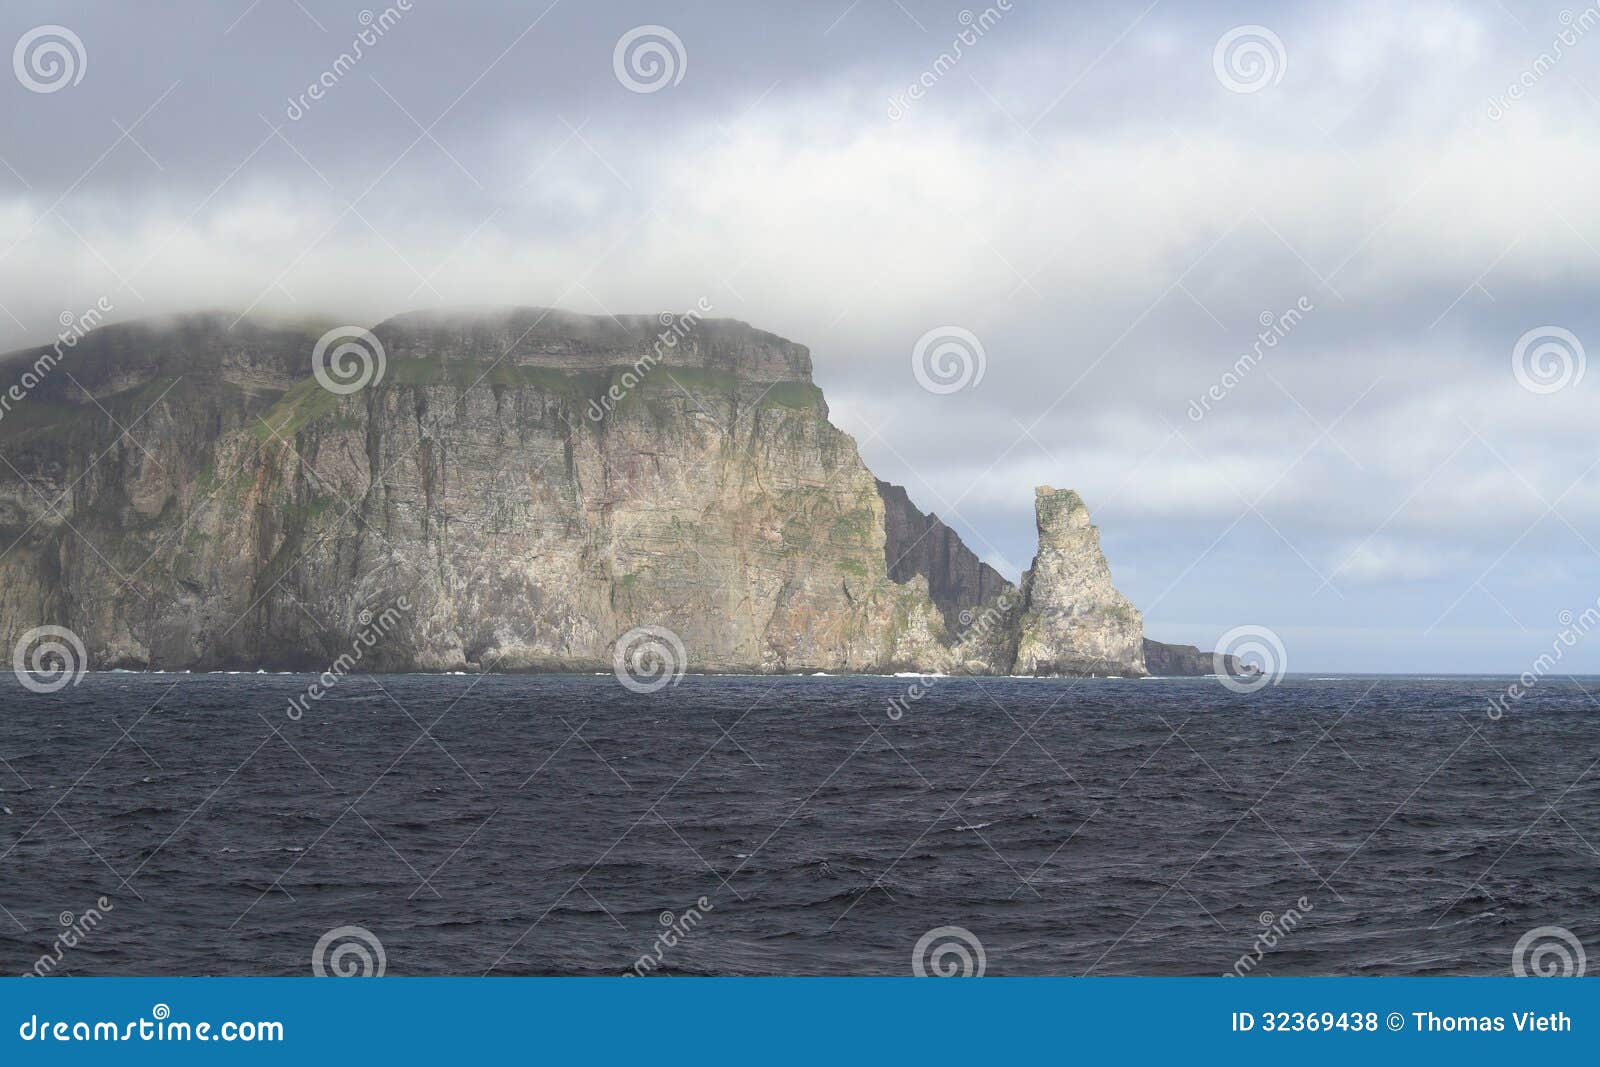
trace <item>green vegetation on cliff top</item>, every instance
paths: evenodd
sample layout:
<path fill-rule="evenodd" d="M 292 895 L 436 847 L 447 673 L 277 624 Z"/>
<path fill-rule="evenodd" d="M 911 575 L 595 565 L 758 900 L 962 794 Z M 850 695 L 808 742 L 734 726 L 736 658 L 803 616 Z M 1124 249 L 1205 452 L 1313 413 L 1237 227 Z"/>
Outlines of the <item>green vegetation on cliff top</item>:
<path fill-rule="evenodd" d="M 759 383 L 746 382 L 731 372 L 714 369 L 656 366 L 641 374 L 626 366 L 613 367 L 606 372 L 580 372 L 486 360 L 404 359 L 389 360 L 380 386 L 411 387 L 450 386 L 463 390 L 480 385 L 503 388 L 532 387 L 582 406 L 614 389 L 623 397 L 612 406 L 621 408 L 635 395 L 640 400 L 669 398 L 673 396 L 729 396 L 758 389 Z M 313 377 L 295 384 L 254 426 L 256 437 L 264 439 L 274 433 L 289 438 L 314 422 L 340 409 L 342 398 L 322 388 Z M 818 409 L 822 402 L 822 390 L 807 381 L 780 381 L 759 392 L 760 405 L 804 411 Z"/>

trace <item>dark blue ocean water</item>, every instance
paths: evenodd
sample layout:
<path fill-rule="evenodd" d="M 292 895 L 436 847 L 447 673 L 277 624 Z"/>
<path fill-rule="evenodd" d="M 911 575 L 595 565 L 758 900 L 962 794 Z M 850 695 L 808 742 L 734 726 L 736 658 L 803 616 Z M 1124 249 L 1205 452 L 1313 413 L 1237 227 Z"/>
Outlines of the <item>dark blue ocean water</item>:
<path fill-rule="evenodd" d="M 918 940 L 941 926 L 992 974 L 1222 974 L 1247 955 L 1256 974 L 1507 974 L 1517 939 L 1536 926 L 1561 926 L 1600 952 L 1600 707 L 1592 680 L 1545 680 L 1496 722 L 1484 710 L 1510 679 L 1298 678 L 1244 697 L 1206 679 L 1158 681 L 942 680 L 895 721 L 885 711 L 909 680 L 876 678 L 694 678 L 650 696 L 626 692 L 613 677 L 349 677 L 295 722 L 285 712 L 309 677 L 94 674 L 52 696 L 27 693 L 7 674 L 0 687 L 0 970 L 18 974 L 48 955 L 57 974 L 310 974 L 317 942 L 332 929 L 359 925 L 381 944 L 387 974 L 623 974 L 644 955 L 661 974 L 910 974 Z M 99 915 L 73 948 L 55 945 L 91 908 Z"/>

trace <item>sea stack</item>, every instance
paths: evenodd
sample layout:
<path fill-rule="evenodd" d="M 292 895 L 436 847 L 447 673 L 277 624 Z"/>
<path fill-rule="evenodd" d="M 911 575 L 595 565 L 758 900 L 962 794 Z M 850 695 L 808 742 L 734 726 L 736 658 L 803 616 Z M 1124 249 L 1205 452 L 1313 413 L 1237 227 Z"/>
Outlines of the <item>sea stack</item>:
<path fill-rule="evenodd" d="M 1146 675 L 1141 614 L 1113 585 L 1109 567 L 1100 546 L 1098 528 L 1091 524 L 1088 510 L 1078 493 L 1042 485 L 1036 489 L 1036 519 L 1039 543 L 1033 565 L 1022 577 L 1023 610 L 1015 669 L 1018 674 L 1047 675 L 1099 674 L 1138 677 Z"/>

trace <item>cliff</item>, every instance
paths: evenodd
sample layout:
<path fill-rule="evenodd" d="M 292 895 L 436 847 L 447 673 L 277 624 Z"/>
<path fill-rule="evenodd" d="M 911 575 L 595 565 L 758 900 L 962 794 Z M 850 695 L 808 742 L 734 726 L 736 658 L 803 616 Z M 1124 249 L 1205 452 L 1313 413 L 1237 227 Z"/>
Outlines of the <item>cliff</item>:
<path fill-rule="evenodd" d="M 875 484 L 885 507 L 886 559 L 889 576 L 897 582 L 906 582 L 919 575 L 928 583 L 929 594 L 953 632 L 958 628 L 960 612 L 993 600 L 1003 593 L 1017 594 L 1016 587 L 990 566 L 981 562 L 953 530 L 931 513 L 923 513 L 911 502 L 905 488 L 879 480 Z"/>
<path fill-rule="evenodd" d="M 409 313 L 373 327 L 364 365 L 344 346 L 314 355 L 332 323 L 278 323 L 209 314 L 102 327 L 65 345 L 0 358 L 0 455 L 0 639 L 9 647 L 34 626 L 65 625 L 82 638 L 92 668 L 324 670 L 360 642 L 362 670 L 610 670 L 618 640 L 639 626 L 666 627 L 681 641 L 689 671 L 1143 673 L 1138 614 L 1110 586 L 1109 572 L 1076 494 L 1040 494 L 1040 554 L 1020 591 L 974 557 L 953 532 L 867 471 L 851 438 L 830 424 L 806 348 L 739 322 L 688 316 L 588 317 L 536 308 Z"/>
<path fill-rule="evenodd" d="M 1167 644 L 1146 638 L 1143 643 L 1145 665 L 1150 675 L 1160 677 L 1224 674 L 1239 678 L 1250 678 L 1260 673 L 1258 668 L 1240 661 L 1235 655 L 1223 654 L 1221 665 L 1217 663 L 1215 653 L 1203 651 L 1196 646 Z"/>

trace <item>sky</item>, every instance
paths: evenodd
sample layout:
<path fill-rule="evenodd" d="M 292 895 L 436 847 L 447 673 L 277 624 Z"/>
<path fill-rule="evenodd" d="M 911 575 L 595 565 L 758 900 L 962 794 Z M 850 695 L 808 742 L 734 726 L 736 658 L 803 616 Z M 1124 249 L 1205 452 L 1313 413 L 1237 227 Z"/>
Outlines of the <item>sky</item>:
<path fill-rule="evenodd" d="M 1600 9 L 1544 3 L 946 3 L 929 0 L 655 3 L 226 0 L 145 4 L 6 1 L 0 27 L 14 69 L 0 73 L 0 351 L 53 340 L 61 317 L 109 301 L 113 320 L 201 309 L 320 315 L 368 325 L 405 310 L 460 304 L 535 304 L 603 315 L 711 308 L 808 345 L 834 417 L 879 476 L 899 483 L 1012 579 L 1032 560 L 1034 485 L 1077 488 L 1091 508 L 1118 585 L 1144 612 L 1149 636 L 1210 647 L 1239 625 L 1271 630 L 1291 672 L 1522 672 L 1559 643 L 1561 672 L 1600 672 L 1600 634 L 1558 639 L 1600 597 L 1599 370 L 1585 377 L 1586 344 L 1600 354 Z"/>

